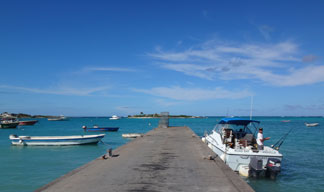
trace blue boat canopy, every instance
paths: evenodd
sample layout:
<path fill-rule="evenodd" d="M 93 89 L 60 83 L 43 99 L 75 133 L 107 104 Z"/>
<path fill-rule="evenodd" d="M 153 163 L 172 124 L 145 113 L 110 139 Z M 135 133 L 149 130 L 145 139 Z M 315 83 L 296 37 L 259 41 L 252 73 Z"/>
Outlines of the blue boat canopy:
<path fill-rule="evenodd" d="M 260 121 L 252 120 L 237 118 L 226 118 L 222 119 L 219 123 L 220 124 L 228 124 L 243 125 L 245 126 L 252 122 L 259 123 L 260 123 Z"/>

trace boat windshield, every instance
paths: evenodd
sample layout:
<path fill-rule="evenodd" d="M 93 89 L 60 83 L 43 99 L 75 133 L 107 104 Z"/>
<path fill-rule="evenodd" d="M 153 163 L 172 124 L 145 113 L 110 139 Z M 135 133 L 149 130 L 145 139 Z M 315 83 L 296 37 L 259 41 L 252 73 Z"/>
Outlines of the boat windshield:
<path fill-rule="evenodd" d="M 232 134 L 238 139 L 243 138 L 245 135 L 250 134 L 255 135 L 256 134 L 260 123 L 259 121 L 243 119 L 235 118 L 226 118 L 224 119 L 223 119 L 216 125 L 214 130 L 215 130 L 221 134 L 221 135 L 228 134 Z"/>

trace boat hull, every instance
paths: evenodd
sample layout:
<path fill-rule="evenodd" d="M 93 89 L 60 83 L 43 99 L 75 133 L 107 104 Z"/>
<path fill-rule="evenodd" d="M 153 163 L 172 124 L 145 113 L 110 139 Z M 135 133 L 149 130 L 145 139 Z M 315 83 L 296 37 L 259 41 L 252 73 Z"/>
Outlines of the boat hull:
<path fill-rule="evenodd" d="M 304 124 L 308 127 L 314 127 L 319 125 L 319 123 L 311 123 L 307 124 L 309 123 Z"/>
<path fill-rule="evenodd" d="M 48 121 L 67 121 L 70 119 L 66 118 L 49 118 Z"/>
<path fill-rule="evenodd" d="M 121 118 L 115 115 L 114 115 L 110 118 L 108 119 L 113 120 L 117 120 Z"/>
<path fill-rule="evenodd" d="M 263 165 L 266 165 L 269 158 L 275 158 L 280 160 L 281 161 L 282 160 L 282 156 L 280 153 L 274 152 L 274 150 L 266 146 L 265 146 L 263 151 L 255 152 L 249 151 L 239 150 L 236 152 L 231 149 L 225 148 L 224 146 L 220 144 L 222 141 L 218 139 L 220 138 L 213 138 L 207 135 L 206 140 L 208 147 L 212 149 L 233 171 L 239 171 L 240 167 L 243 166 L 248 166 L 252 157 L 257 157 L 263 160 Z"/>
<path fill-rule="evenodd" d="M 99 134 L 101 135 L 96 135 L 72 136 L 68 136 L 48 137 L 39 137 L 19 136 L 21 137 L 16 136 L 16 137 L 11 135 L 9 138 L 11 141 L 13 145 L 32 145 L 51 146 L 72 145 L 97 144 L 105 135 L 103 134 Z"/>
<path fill-rule="evenodd" d="M 262 164 L 265 166 L 267 163 L 269 158 L 275 158 L 280 160 L 281 162 L 282 160 L 282 156 L 273 155 L 265 154 L 237 154 L 225 152 L 218 149 L 212 148 L 212 149 L 232 170 L 238 172 L 241 166 L 248 166 L 250 163 L 252 157 L 256 157 L 260 159 L 262 159 Z"/>
<path fill-rule="evenodd" d="M 19 122 L 14 122 L 16 123 L 2 123 L 0 124 L 0 128 L 16 128 L 18 126 Z"/>
<path fill-rule="evenodd" d="M 85 130 L 89 132 L 103 131 L 112 132 L 117 132 L 119 129 L 119 127 L 103 127 L 101 128 L 86 128 Z"/>
<path fill-rule="evenodd" d="M 28 121 L 19 121 L 19 125 L 21 126 L 28 125 L 33 125 L 39 121 L 36 120 L 32 120 Z"/>

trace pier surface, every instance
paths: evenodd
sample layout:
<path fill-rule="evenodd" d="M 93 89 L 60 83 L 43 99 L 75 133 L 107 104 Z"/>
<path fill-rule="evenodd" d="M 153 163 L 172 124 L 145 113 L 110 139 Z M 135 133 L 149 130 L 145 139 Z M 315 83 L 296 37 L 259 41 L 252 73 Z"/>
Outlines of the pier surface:
<path fill-rule="evenodd" d="M 218 158 L 211 160 L 207 157 L 215 155 L 200 139 L 189 127 L 170 127 L 168 128 L 156 128 L 143 136 L 132 141 L 125 145 L 120 147 L 113 151 L 114 156 L 105 160 L 99 158 L 59 178 L 37 190 L 37 191 L 60 192 L 64 191 L 73 192 L 104 191 L 152 192 L 181 191 L 187 192 L 194 191 L 201 191 L 208 192 L 221 191 L 219 192 L 253 191 L 253 189 Z"/>

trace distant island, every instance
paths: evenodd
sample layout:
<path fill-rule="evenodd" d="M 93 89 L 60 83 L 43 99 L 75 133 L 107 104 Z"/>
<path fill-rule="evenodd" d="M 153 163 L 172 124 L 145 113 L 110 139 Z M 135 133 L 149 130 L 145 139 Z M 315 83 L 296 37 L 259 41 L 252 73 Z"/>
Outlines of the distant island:
<path fill-rule="evenodd" d="M 161 114 L 156 114 L 158 113 L 152 114 L 145 114 L 141 112 L 140 114 L 136 115 L 128 115 L 128 118 L 160 118 L 161 116 Z M 172 118 L 203 118 L 199 116 L 198 116 L 182 115 L 170 115 L 167 117 Z"/>
<path fill-rule="evenodd" d="M 48 115 L 33 115 L 22 113 L 12 113 L 4 112 L 0 114 L 0 117 L 5 117 L 22 118 L 56 118 L 60 116 Z M 161 116 L 161 114 L 156 114 L 158 113 L 152 114 L 144 114 L 142 111 L 140 114 L 136 115 L 128 115 L 128 118 L 160 118 Z M 167 117 L 172 118 L 207 118 L 205 117 L 199 116 L 183 115 L 170 115 Z"/>
<path fill-rule="evenodd" d="M 5 113 L 1 113 L 0 116 L 2 117 L 9 116 L 17 118 L 55 118 L 59 116 L 47 115 L 33 115 L 21 113 L 15 114 L 17 113 L 13 113 L 3 112 Z"/>

